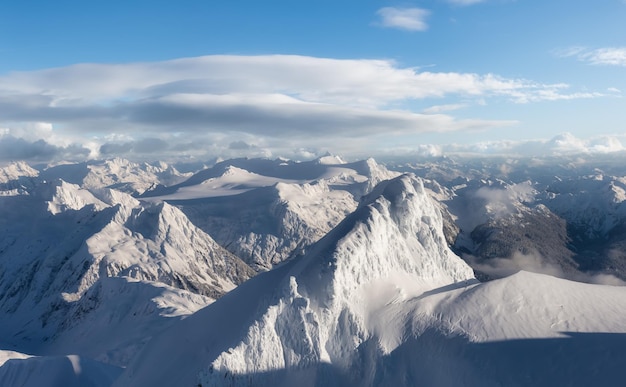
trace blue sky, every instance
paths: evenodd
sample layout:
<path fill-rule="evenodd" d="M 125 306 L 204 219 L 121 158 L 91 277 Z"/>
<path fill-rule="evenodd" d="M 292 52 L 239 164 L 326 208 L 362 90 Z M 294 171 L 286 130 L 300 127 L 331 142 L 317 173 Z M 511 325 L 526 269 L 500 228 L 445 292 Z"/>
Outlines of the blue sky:
<path fill-rule="evenodd" d="M 579 1 L 484 0 L 259 2 L 255 1 L 102 1 L 24 1 L 0 2 L 0 159 L 45 159 L 123 156 L 133 158 L 264 156 L 311 157 L 328 151 L 354 157 L 384 154 L 466 151 L 502 153 L 532 149 L 544 152 L 564 150 L 621 150 L 626 143 L 626 22 L 625 0 Z"/>

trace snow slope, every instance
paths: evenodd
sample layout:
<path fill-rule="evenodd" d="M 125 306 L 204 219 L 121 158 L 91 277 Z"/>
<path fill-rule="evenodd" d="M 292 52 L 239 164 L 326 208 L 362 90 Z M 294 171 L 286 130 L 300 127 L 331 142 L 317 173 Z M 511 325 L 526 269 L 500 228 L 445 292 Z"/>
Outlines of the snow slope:
<path fill-rule="evenodd" d="M 7 350 L 0 350 L 0 367 L 5 364 L 5 362 L 11 359 L 26 359 L 32 357 L 31 355 L 26 354 L 18 352 Z"/>
<path fill-rule="evenodd" d="M 80 387 L 107 387 L 117 378 L 122 370 L 116 367 L 100 363 L 74 355 L 46 357 L 31 357 L 20 359 L 13 358 L 0 367 L 0 380 L 4 386 L 38 387 L 45 386 Z"/>
<path fill-rule="evenodd" d="M 151 341 L 117 380 L 116 386 L 149 385 L 155 386 L 292 385 L 296 383 L 313 386 L 414 385 L 587 385 L 590 381 L 602 385 L 618 385 L 626 355 L 624 334 L 616 334 L 626 331 L 626 288 L 583 284 L 541 275 L 522 272 L 507 278 L 483 284 L 474 281 L 471 268 L 448 249 L 442 232 L 443 222 L 438 208 L 424 189 L 421 181 L 411 176 L 402 176 L 378 185 L 356 210 L 302 256 L 254 278 L 207 307 L 175 325 Z M 612 335 L 590 332 L 617 332 Z"/>

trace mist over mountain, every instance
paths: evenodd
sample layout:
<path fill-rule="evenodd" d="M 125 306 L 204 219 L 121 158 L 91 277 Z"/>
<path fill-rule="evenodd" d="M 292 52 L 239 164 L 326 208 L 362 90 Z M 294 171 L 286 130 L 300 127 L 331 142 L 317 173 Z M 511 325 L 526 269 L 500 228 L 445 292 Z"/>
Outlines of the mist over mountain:
<path fill-rule="evenodd" d="M 460 229 L 454 246 L 479 270 L 483 269 L 498 277 L 497 272 L 509 273 L 519 269 L 535 271 L 572 279 L 593 282 L 606 280 L 610 283 L 622 283 L 626 278 L 619 248 L 623 240 L 624 214 L 624 156 L 590 155 L 578 155 L 571 156 L 517 159 L 511 158 L 444 158 L 413 164 L 395 164 L 391 169 L 413 172 L 420 176 L 434 180 L 444 188 L 445 194 L 442 201 L 454 216 Z"/>
<path fill-rule="evenodd" d="M 4 322 L 0 330 L 0 385 L 290 385 L 304 377 L 310 385 L 495 385 L 614 384 L 626 354 L 623 344 L 626 270 L 626 209 L 626 170 L 621 158 L 589 155 L 537 158 L 486 158 L 440 157 L 381 164 L 372 159 L 351 162 L 329 155 L 309 161 L 278 159 L 236 159 L 197 164 L 198 170 L 182 173 L 175 164 L 139 163 L 121 159 L 31 166 L 21 161 L 0 167 L 0 315 Z M 533 371 L 526 374 L 517 365 L 526 360 Z M 549 368 L 541 362 L 561 358 Z"/>

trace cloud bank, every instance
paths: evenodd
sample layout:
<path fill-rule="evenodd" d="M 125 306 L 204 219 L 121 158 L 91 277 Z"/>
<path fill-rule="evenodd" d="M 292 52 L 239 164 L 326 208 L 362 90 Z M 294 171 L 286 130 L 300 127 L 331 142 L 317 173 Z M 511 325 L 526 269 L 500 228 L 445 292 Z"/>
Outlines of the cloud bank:
<path fill-rule="evenodd" d="M 497 99 L 515 103 L 527 103 L 550 100 L 599 97 L 599 92 L 569 92 L 566 84 L 544 84 L 522 79 L 510 79 L 491 74 L 422 71 L 418 68 L 404 67 L 391 60 L 353 59 L 334 59 L 287 55 L 240 56 L 235 55 L 215 55 L 154 62 L 115 64 L 89 63 L 35 71 L 10 73 L 0 76 L 0 127 L 4 127 L 4 134 L 32 143 L 40 139 L 58 149 L 58 153 L 40 148 L 39 157 L 49 157 L 81 144 L 90 157 L 119 154 L 156 154 L 189 156 L 224 151 L 246 151 L 229 147 L 235 141 L 254 143 L 263 154 L 298 149 L 322 149 L 330 143 L 342 145 L 336 151 L 348 153 L 358 149 L 371 149 L 382 137 L 391 138 L 427 133 L 489 130 L 516 124 L 514 120 L 458 119 L 446 113 L 478 101 Z M 416 100 L 461 98 L 464 104 L 446 104 L 417 112 L 410 108 Z M 26 130 L 42 123 L 47 131 Z"/>
<path fill-rule="evenodd" d="M 617 136 L 600 136 L 587 139 L 581 139 L 569 133 L 563 133 L 549 139 L 541 139 L 514 141 L 508 140 L 467 143 L 433 144 L 422 144 L 413 148 L 397 148 L 382 150 L 379 154 L 379 159 L 392 161 L 407 160 L 418 158 L 434 158 L 454 155 L 458 156 L 503 157 L 551 157 L 597 155 L 607 155 L 619 153 L 626 153 L 626 139 L 625 135 Z"/>

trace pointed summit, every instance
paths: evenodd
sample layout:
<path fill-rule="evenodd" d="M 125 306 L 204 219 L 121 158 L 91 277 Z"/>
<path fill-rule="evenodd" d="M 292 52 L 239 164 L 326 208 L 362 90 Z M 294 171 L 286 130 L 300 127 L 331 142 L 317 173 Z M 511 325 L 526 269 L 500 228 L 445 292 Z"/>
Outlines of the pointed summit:
<path fill-rule="evenodd" d="M 443 236 L 441 214 L 424 189 L 421 181 L 410 174 L 380 184 L 358 209 L 318 242 L 303 256 L 245 283 L 210 306 L 185 320 L 153 341 L 119 381 L 119 385 L 158 385 L 199 383 L 204 386 L 217 385 L 225 378 L 236 383 L 239 376 L 268 372 L 278 369 L 300 369 L 328 364 L 344 369 L 354 361 L 359 346 L 376 334 L 375 315 L 378 308 L 413 297 L 442 286 L 474 280 L 472 270 L 448 249 Z M 180 364 L 170 360 L 184 357 L 193 360 Z"/>
<path fill-rule="evenodd" d="M 328 152 L 319 158 L 315 159 L 316 164 L 333 165 L 346 164 L 346 160 L 345 162 L 340 156 L 334 155 L 333 155 L 329 152 Z"/>

